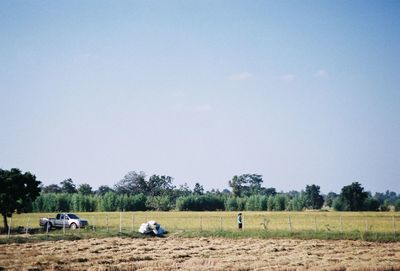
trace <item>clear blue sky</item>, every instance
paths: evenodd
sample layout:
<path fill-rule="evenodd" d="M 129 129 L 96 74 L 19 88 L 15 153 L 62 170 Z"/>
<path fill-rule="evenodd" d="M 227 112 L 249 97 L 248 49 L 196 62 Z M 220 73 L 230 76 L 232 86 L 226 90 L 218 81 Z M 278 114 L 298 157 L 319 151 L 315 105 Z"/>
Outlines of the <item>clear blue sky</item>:
<path fill-rule="evenodd" d="M 166 174 L 175 178 L 175 184 L 201 182 L 207 189 L 228 187 L 228 181 L 234 174 L 255 173 L 264 175 L 264 185 L 286 191 L 303 189 L 306 184 L 319 184 L 323 192 L 339 192 L 342 186 L 358 180 L 370 191 L 400 190 L 400 1 L 46 1 L 6 1 L 0 1 L 0 169 L 15 167 L 34 173 L 44 184 L 57 183 L 70 176 L 77 184 L 89 182 L 95 189 L 100 185 L 113 185 L 131 170 L 143 171 L 149 174 Z"/>

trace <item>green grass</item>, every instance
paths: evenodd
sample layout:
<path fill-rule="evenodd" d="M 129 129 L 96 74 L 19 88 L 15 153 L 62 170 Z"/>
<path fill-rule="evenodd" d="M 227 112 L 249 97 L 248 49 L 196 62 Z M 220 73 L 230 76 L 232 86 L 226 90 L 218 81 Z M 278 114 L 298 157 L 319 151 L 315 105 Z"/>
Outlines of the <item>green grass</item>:
<path fill-rule="evenodd" d="M 48 235 L 44 234 L 22 235 L 14 235 L 10 238 L 0 237 L 0 243 L 13 241 L 18 242 L 25 242 L 27 238 L 34 241 L 66 239 L 70 240 L 95 237 L 99 238 L 113 236 L 141 237 L 137 232 L 141 223 L 150 220 L 156 220 L 173 235 L 184 237 L 198 237 L 202 236 L 236 238 L 250 237 L 259 238 L 288 238 L 311 239 L 342 239 L 376 241 L 390 242 L 399 240 L 400 213 L 388 212 L 243 212 L 244 222 L 244 232 L 237 231 L 236 212 L 96 212 L 91 213 L 77 213 L 80 217 L 89 220 L 90 228 L 73 231 L 67 229 L 65 235 L 62 230 L 51 231 Z M 15 214 L 10 222 L 13 229 L 19 227 L 38 228 L 39 217 L 54 217 L 55 213 L 31 213 L 27 214 Z M 122 233 L 119 234 L 120 222 Z"/>

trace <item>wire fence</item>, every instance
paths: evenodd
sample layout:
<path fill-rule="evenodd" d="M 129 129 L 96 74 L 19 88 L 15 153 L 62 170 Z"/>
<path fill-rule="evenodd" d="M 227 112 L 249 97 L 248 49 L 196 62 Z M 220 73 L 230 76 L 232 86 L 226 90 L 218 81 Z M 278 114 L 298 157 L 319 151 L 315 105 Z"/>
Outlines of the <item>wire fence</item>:
<path fill-rule="evenodd" d="M 355 231 L 366 232 L 393 233 L 395 236 L 398 232 L 398 225 L 400 221 L 400 215 L 369 215 L 365 214 L 352 216 L 347 214 L 343 215 L 339 213 L 334 215 L 330 214 L 326 215 L 319 213 L 287 213 L 261 212 L 253 213 L 249 212 L 242 215 L 243 231 L 258 231 L 256 230 L 299 232 L 306 231 L 325 232 L 340 232 L 342 233 Z M 194 212 L 177 214 L 178 213 L 146 212 L 112 212 L 108 213 L 81 213 L 80 217 L 89 221 L 89 226 L 86 228 L 94 231 L 101 231 L 125 233 L 137 232 L 141 224 L 151 220 L 155 220 L 164 228 L 170 232 L 181 231 L 215 231 L 219 230 L 232 231 L 238 229 L 236 214 L 219 212 L 213 213 Z M 29 233 L 31 228 L 38 228 L 39 216 L 44 217 L 44 213 L 34 215 L 16 218 L 14 223 L 12 219 L 9 220 L 9 228 L 8 235 L 12 234 L 10 228 L 19 228 L 21 232 Z M 68 228 L 68 221 L 65 221 L 65 225 L 61 228 L 65 232 Z M 51 214 L 46 217 L 52 217 Z"/>
<path fill-rule="evenodd" d="M 326 217 L 314 216 L 299 216 L 290 214 L 286 216 L 281 216 L 243 215 L 243 230 L 280 230 L 292 232 L 299 231 L 322 231 L 345 232 L 355 231 L 397 233 L 397 228 L 400 218 L 394 216 L 390 217 L 362 216 L 330 216 Z M 197 216 L 170 216 L 166 217 L 162 216 L 140 215 L 125 215 L 121 212 L 119 225 L 109 222 L 115 219 L 111 216 L 93 218 L 92 226 L 106 227 L 110 230 L 129 231 L 134 231 L 138 229 L 141 224 L 150 220 L 154 220 L 170 231 L 185 230 L 215 231 L 216 230 L 236 230 L 238 227 L 236 217 L 199 215 Z"/>

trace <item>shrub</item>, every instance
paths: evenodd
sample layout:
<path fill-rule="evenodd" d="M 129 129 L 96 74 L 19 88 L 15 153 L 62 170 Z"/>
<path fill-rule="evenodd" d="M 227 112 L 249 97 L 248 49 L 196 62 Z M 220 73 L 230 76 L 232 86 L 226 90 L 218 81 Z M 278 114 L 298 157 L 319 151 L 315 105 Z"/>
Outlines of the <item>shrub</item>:
<path fill-rule="evenodd" d="M 237 211 L 238 209 L 237 201 L 235 197 L 228 197 L 225 201 L 225 210 L 228 211 Z"/>
<path fill-rule="evenodd" d="M 394 204 L 395 208 L 396 211 L 400 211 L 400 199 L 397 199 Z"/>
<path fill-rule="evenodd" d="M 178 198 L 176 202 L 176 208 L 181 211 L 207 211 L 224 210 L 224 201 L 222 197 L 219 197 L 215 195 L 211 195 L 208 194 L 204 195 L 192 195 L 184 197 Z"/>

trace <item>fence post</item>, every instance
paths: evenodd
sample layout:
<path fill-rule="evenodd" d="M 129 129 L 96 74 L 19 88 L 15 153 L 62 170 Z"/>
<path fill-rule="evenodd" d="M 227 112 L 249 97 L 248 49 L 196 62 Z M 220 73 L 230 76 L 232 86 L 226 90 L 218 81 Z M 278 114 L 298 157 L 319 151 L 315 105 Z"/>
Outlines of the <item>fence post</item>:
<path fill-rule="evenodd" d="M 26 228 L 26 234 L 28 234 L 29 223 L 30 221 L 30 217 L 28 217 Z"/>
<path fill-rule="evenodd" d="M 288 215 L 288 219 L 289 231 L 292 232 L 292 226 L 291 219 L 290 215 Z"/>
<path fill-rule="evenodd" d="M 107 233 L 109 233 L 109 221 L 108 214 L 106 214 L 106 223 Z"/>
<path fill-rule="evenodd" d="M 222 217 L 220 217 L 220 230 L 222 231 L 223 228 L 222 223 Z"/>
<path fill-rule="evenodd" d="M 119 227 L 119 233 L 123 232 L 122 231 L 122 213 L 120 210 L 120 214 Z"/>
<path fill-rule="evenodd" d="M 134 215 L 132 215 L 132 234 L 134 231 Z"/>
<path fill-rule="evenodd" d="M 314 216 L 314 229 L 316 233 L 317 231 L 317 225 L 316 216 Z"/>
<path fill-rule="evenodd" d="M 395 216 L 393 216 L 392 219 L 393 230 L 393 234 L 396 235 L 396 229 Z"/>
<path fill-rule="evenodd" d="M 46 224 L 46 234 L 48 234 L 49 230 L 49 224 Z M 49 217 L 48 215 L 47 217 Z"/>
<path fill-rule="evenodd" d="M 340 214 L 340 232 L 343 233 L 343 228 L 342 217 Z"/>
<path fill-rule="evenodd" d="M 12 218 L 11 216 L 10 221 L 8 228 L 8 238 L 10 238 L 12 223 Z"/>

